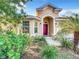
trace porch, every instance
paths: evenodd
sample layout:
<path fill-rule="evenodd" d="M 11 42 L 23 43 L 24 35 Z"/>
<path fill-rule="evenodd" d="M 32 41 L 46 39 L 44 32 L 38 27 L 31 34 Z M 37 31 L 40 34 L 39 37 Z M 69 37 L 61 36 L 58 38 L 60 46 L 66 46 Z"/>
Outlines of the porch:
<path fill-rule="evenodd" d="M 54 32 L 54 28 L 53 23 L 54 25 L 53 21 L 54 22 L 52 17 L 48 16 L 44 18 L 43 21 L 43 35 L 46 36 L 52 36 Z"/>

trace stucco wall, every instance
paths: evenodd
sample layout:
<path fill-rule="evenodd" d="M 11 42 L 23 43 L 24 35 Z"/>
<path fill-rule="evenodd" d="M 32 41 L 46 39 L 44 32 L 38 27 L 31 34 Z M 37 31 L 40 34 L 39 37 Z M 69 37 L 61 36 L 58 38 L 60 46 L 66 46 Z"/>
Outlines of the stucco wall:
<path fill-rule="evenodd" d="M 55 30 L 55 17 L 58 17 L 59 16 L 59 12 L 55 11 L 54 8 L 53 8 L 49 6 L 48 6 L 46 7 L 45 7 L 41 10 L 37 10 L 36 13 L 39 18 L 40 16 L 41 25 L 41 29 L 42 29 L 41 33 L 43 36 L 43 24 L 44 22 L 43 21 L 45 17 L 52 17 L 52 21 L 51 25 L 53 25 L 52 28 L 53 26 L 53 31 L 49 30 L 54 33 L 52 34 L 54 35 L 56 31 Z M 51 26 L 50 25 L 50 27 L 51 27 Z"/>
<path fill-rule="evenodd" d="M 41 10 L 37 10 L 36 13 L 36 15 L 40 17 L 40 18 L 46 15 L 50 15 L 54 17 L 58 16 L 59 13 L 58 13 L 54 10 L 55 9 L 49 6 L 46 7 Z"/>
<path fill-rule="evenodd" d="M 30 29 L 29 27 L 30 32 L 29 30 L 30 35 L 34 36 L 37 35 L 41 35 L 41 30 L 42 30 L 40 26 L 41 25 L 40 21 L 36 20 L 31 20 L 29 21 Z M 34 25 L 36 21 L 37 23 L 37 33 L 34 33 Z"/>
<path fill-rule="evenodd" d="M 33 36 L 37 35 L 41 35 L 41 30 L 42 32 L 41 25 L 40 21 L 36 20 L 32 20 L 31 22 L 30 20 L 30 27 L 31 25 L 30 32 Z M 34 33 L 34 27 L 36 21 L 37 23 L 37 33 Z"/>

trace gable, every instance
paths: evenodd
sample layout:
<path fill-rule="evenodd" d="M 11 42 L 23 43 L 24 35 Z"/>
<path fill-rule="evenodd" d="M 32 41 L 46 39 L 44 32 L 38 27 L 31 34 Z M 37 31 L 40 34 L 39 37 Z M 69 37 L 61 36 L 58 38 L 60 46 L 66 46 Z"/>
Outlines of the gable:
<path fill-rule="evenodd" d="M 46 6 L 42 9 L 45 10 L 49 11 L 52 10 L 53 12 L 54 8 L 52 8 L 52 7 L 48 5 L 49 6 Z"/>
<path fill-rule="evenodd" d="M 61 10 L 61 8 L 58 8 L 50 4 L 46 4 L 48 5 L 45 5 L 41 7 L 36 9 L 37 16 L 42 16 L 46 14 L 50 14 L 58 15 Z M 54 15 L 52 15 L 52 16 L 53 16 Z"/>
<path fill-rule="evenodd" d="M 38 8 L 37 9 L 37 10 L 41 10 L 45 8 L 45 7 L 49 7 L 54 9 L 58 9 L 59 8 L 54 5 L 50 3 L 48 3 Z"/>

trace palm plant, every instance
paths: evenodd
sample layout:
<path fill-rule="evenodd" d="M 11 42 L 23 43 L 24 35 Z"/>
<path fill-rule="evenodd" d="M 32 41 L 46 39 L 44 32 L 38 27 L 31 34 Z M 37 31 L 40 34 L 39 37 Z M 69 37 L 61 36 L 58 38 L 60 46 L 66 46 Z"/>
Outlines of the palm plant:
<path fill-rule="evenodd" d="M 52 47 L 52 46 L 45 45 L 45 47 L 44 45 L 41 51 L 41 55 L 42 59 L 57 59 L 58 57 L 58 51 L 56 47 Z"/>
<path fill-rule="evenodd" d="M 74 51 L 75 51 L 78 44 L 79 38 L 79 15 L 77 14 L 75 14 L 69 17 L 67 17 L 67 20 L 64 20 L 60 22 L 60 26 L 62 31 L 65 32 L 69 32 L 67 33 L 71 32 L 74 33 Z"/>

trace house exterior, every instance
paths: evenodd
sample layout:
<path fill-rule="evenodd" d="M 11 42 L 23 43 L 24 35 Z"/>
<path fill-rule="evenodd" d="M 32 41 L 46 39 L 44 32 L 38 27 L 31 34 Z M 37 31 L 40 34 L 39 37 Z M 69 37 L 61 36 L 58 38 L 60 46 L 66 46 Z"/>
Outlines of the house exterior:
<path fill-rule="evenodd" d="M 34 36 L 37 35 L 50 36 L 51 36 L 55 35 L 58 31 L 60 29 L 58 23 L 59 25 L 59 21 L 60 21 L 64 18 L 60 17 L 59 16 L 60 11 L 62 11 L 62 9 L 54 6 L 51 4 L 47 4 L 41 7 L 36 9 L 36 16 L 29 15 L 26 17 L 27 18 L 23 20 L 22 23 L 21 31 L 19 31 L 25 33 L 29 33 L 29 34 Z"/>

